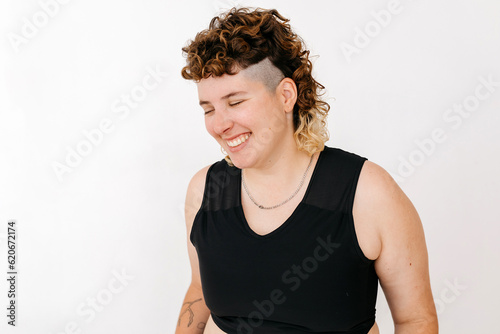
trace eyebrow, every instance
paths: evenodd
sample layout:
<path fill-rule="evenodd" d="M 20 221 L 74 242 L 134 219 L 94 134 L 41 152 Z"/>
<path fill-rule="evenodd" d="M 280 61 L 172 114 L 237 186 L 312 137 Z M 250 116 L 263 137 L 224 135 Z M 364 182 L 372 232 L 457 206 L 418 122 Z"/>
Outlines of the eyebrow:
<path fill-rule="evenodd" d="M 221 99 L 224 100 L 236 95 L 247 93 L 248 92 L 242 91 L 235 91 L 237 92 L 232 92 L 222 97 Z M 208 101 L 200 100 L 199 105 L 200 103 L 200 107 L 201 106 L 209 104 L 212 104 Z"/>

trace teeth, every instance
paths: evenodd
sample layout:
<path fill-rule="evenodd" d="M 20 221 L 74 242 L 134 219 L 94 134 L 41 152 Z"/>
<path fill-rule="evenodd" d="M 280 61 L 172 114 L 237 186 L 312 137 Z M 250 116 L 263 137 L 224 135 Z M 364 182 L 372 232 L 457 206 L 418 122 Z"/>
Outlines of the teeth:
<path fill-rule="evenodd" d="M 246 134 L 239 137 L 234 140 L 230 141 L 227 141 L 229 147 L 235 147 L 241 144 L 247 140 L 249 138 L 250 134 Z"/>

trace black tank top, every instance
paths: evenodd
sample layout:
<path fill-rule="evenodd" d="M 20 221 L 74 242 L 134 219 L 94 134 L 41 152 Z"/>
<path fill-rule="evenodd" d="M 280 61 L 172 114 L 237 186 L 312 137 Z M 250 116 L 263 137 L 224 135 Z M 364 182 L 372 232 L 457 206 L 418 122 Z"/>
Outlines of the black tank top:
<path fill-rule="evenodd" d="M 262 236 L 254 232 L 246 222 L 241 203 L 241 169 L 229 166 L 224 159 L 211 165 L 207 174 L 202 204 L 193 222 L 190 239 L 197 251 L 204 299 L 216 325 L 228 333 L 337 333 L 366 334 L 374 324 L 378 282 L 373 261 L 364 256 L 356 238 L 352 213 L 353 202 L 358 178 L 365 158 L 340 149 L 326 147 L 320 154 L 304 197 L 289 218 L 275 230 Z"/>

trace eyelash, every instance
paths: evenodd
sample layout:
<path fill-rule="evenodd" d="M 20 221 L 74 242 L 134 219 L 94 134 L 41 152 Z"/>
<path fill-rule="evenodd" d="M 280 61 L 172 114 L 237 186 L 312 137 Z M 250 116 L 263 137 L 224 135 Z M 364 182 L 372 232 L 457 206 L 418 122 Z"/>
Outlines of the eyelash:
<path fill-rule="evenodd" d="M 232 104 L 229 105 L 231 106 L 235 106 L 240 104 L 244 101 L 240 101 L 236 102 Z"/>
<path fill-rule="evenodd" d="M 236 106 L 242 103 L 243 102 L 245 101 L 239 101 L 232 104 L 228 104 L 232 107 Z M 204 114 L 206 115 L 213 111 L 214 110 L 207 110 L 209 111 L 205 111 Z"/>

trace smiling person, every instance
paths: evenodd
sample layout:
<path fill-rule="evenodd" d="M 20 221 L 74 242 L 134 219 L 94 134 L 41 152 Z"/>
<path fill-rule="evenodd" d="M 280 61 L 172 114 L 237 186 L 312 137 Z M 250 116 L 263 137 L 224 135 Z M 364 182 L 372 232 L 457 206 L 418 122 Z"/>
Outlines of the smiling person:
<path fill-rule="evenodd" d="M 275 10 L 235 8 L 212 20 L 208 29 L 201 32 L 183 50 L 188 60 L 181 76 L 196 83 L 207 131 L 220 145 L 225 155 L 223 159 L 201 169 L 192 177 L 187 190 L 185 212 L 192 277 L 179 316 L 176 333 L 372 333 L 380 333 L 374 318 L 378 284 L 382 287 L 391 311 L 397 334 L 438 333 L 437 317 L 430 286 L 428 259 L 423 228 L 414 206 L 386 171 L 376 164 L 354 153 L 324 145 L 329 140 L 326 122 L 329 105 L 320 98 L 324 87 L 311 76 L 312 65 L 302 40 L 293 32 L 286 19 Z"/>

